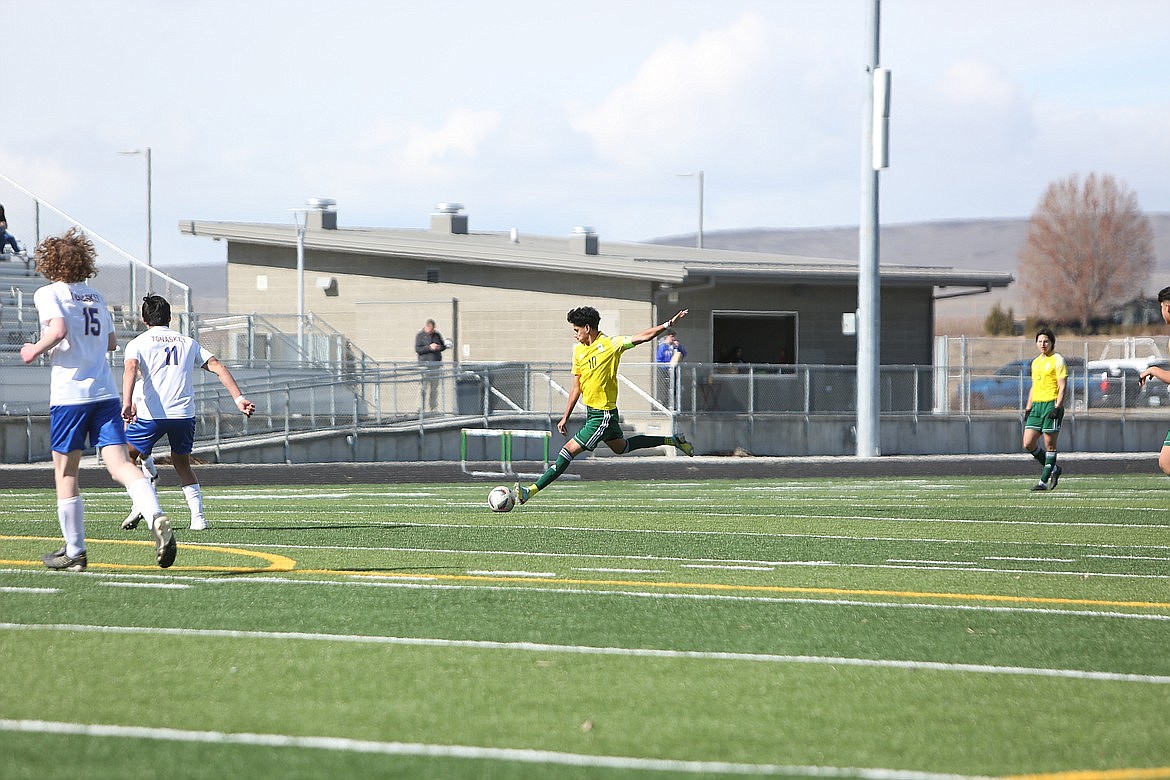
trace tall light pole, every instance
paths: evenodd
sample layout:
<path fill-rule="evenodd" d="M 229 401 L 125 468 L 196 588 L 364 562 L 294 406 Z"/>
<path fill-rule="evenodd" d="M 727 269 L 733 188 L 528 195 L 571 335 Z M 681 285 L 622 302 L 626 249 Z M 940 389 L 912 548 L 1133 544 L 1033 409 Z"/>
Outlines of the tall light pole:
<path fill-rule="evenodd" d="M 122 151 L 118 154 L 131 155 L 144 155 L 146 170 L 146 262 L 148 267 L 153 268 L 152 249 L 152 172 L 151 150 L 150 146 L 145 148 Z M 132 261 L 130 267 L 130 296 L 131 310 L 137 307 L 136 297 L 136 273 Z"/>
<path fill-rule="evenodd" d="M 861 458 L 880 457 L 880 260 L 879 171 L 888 164 L 889 71 L 880 67 L 880 0 L 871 0 L 868 22 L 868 41 L 862 147 L 861 192 L 861 212 L 859 226 L 859 268 L 857 314 L 857 384 L 856 455 Z"/>
<path fill-rule="evenodd" d="M 679 176 L 688 177 L 695 177 L 697 181 L 698 193 L 698 227 L 696 241 L 697 248 L 702 249 L 704 245 L 703 236 L 704 214 L 704 172 L 700 170 L 695 173 L 688 173 L 678 174 Z"/>

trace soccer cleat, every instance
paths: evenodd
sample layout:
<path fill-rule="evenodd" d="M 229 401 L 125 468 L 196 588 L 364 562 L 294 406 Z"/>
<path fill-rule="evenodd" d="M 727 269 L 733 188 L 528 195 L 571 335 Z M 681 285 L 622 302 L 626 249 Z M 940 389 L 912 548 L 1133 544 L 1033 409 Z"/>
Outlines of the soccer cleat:
<path fill-rule="evenodd" d="M 689 457 L 694 457 L 694 448 L 692 444 L 688 442 L 683 434 L 678 434 L 674 436 L 675 446 Z"/>
<path fill-rule="evenodd" d="M 1055 465 L 1051 473 L 1047 485 L 1047 490 L 1052 490 L 1056 489 L 1059 480 L 1062 473 L 1062 469 L 1060 465 Z"/>
<path fill-rule="evenodd" d="M 136 509 L 132 509 L 130 513 L 123 521 L 121 525 L 121 529 L 128 531 L 136 529 L 143 518 L 143 515 Z"/>
<path fill-rule="evenodd" d="M 1034 492 L 1039 492 L 1046 491 L 1050 488 L 1043 482 L 1039 482 L 1030 489 Z"/>
<path fill-rule="evenodd" d="M 71 557 L 67 555 L 66 549 L 64 546 L 60 549 L 42 556 L 42 561 L 47 568 L 55 570 L 70 571 L 84 571 L 87 567 L 87 556 L 84 550 L 76 557 Z"/>
<path fill-rule="evenodd" d="M 527 502 L 531 496 L 531 492 L 530 489 L 523 487 L 518 482 L 513 485 L 513 491 L 519 504 L 523 504 Z"/>
<path fill-rule="evenodd" d="M 193 519 L 193 518 L 190 525 L 190 530 L 197 531 L 207 530 L 209 526 L 204 518 Z"/>
<path fill-rule="evenodd" d="M 155 518 L 152 530 L 156 541 L 156 558 L 160 568 L 168 568 L 173 564 L 177 553 L 177 546 L 169 520 L 165 514 L 161 514 Z"/>

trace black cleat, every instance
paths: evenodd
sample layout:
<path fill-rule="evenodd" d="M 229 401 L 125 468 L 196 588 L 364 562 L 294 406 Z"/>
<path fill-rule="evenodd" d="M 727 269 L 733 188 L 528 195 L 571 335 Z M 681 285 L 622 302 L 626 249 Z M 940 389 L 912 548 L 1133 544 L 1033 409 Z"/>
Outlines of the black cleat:
<path fill-rule="evenodd" d="M 1048 490 L 1052 490 L 1056 489 L 1059 480 L 1062 474 L 1062 466 L 1056 465 L 1050 475 L 1047 485 Z"/>
<path fill-rule="evenodd" d="M 76 557 L 71 557 L 67 555 L 65 546 L 57 550 L 42 557 L 42 561 L 46 567 L 53 570 L 72 571 L 84 571 L 87 567 L 87 556 L 84 550 Z"/>

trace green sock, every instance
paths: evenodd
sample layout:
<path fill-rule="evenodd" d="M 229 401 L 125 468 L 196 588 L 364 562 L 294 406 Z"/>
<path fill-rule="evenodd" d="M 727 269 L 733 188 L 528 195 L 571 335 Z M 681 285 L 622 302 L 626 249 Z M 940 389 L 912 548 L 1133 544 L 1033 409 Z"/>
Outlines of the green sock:
<path fill-rule="evenodd" d="M 1042 465 L 1044 465 L 1046 461 L 1046 452 L 1043 448 L 1038 446 L 1037 448 L 1033 450 L 1030 454 Z"/>
<path fill-rule="evenodd" d="M 563 447 L 555 461 L 537 480 L 533 487 L 537 490 L 542 489 L 555 480 L 566 471 L 573 458 L 573 456 Z"/>
<path fill-rule="evenodd" d="M 673 437 L 637 435 L 626 438 L 627 446 L 623 454 L 639 449 L 647 448 L 669 444 L 673 444 Z"/>
<path fill-rule="evenodd" d="M 1053 451 L 1046 454 L 1044 465 L 1040 479 L 1040 483 L 1046 483 L 1048 480 L 1054 468 L 1057 456 L 1057 452 Z"/>

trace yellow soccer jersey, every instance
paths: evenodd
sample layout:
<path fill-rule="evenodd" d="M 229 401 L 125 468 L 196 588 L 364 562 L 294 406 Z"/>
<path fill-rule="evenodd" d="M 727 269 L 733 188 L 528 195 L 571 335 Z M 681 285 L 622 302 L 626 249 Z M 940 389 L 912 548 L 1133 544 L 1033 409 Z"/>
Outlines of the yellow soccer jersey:
<path fill-rule="evenodd" d="M 591 345 L 577 343 L 573 353 L 573 374 L 578 377 L 581 390 L 581 398 L 586 406 L 594 409 L 611 410 L 617 407 L 618 384 L 617 377 L 619 362 L 623 352 L 635 346 L 630 336 L 621 336 L 612 338 L 600 333 Z"/>
<path fill-rule="evenodd" d="M 1067 378 L 1068 373 L 1064 358 L 1058 352 L 1048 356 L 1041 355 L 1034 359 L 1031 365 L 1032 385 L 1031 402 L 1055 401 L 1059 393 L 1058 380 Z"/>

